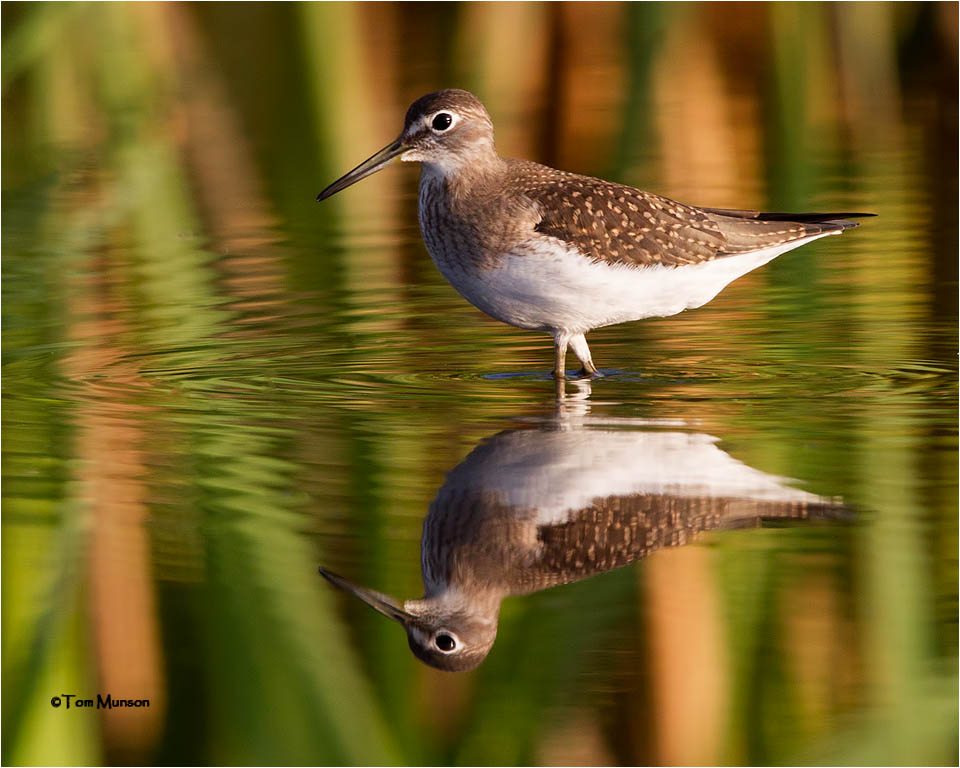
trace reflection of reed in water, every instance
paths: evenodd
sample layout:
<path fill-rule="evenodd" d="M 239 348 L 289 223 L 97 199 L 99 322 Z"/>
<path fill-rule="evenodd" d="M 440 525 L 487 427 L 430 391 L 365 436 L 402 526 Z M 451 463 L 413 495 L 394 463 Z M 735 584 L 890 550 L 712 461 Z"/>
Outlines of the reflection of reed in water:
<path fill-rule="evenodd" d="M 721 451 L 709 435 L 671 432 L 555 428 L 505 431 L 484 442 L 447 476 L 424 522 L 421 554 L 425 597 L 403 602 L 358 586 L 321 568 L 321 573 L 337 586 L 353 594 L 405 627 L 412 652 L 428 664 L 446 670 L 467 670 L 483 662 L 496 637 L 500 603 L 505 596 L 530 593 L 622 567 L 661 548 L 683 546 L 705 531 L 754 525 L 763 520 L 844 517 L 846 509 L 842 504 L 785 485 L 784 479 L 755 470 Z"/>

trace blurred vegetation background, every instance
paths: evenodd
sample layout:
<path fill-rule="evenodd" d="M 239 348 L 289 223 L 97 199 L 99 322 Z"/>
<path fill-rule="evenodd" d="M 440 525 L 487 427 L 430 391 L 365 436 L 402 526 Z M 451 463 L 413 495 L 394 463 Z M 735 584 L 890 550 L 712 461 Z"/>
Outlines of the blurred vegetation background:
<path fill-rule="evenodd" d="M 280 764 L 755 763 L 934 764 L 957 762 L 956 368 L 957 330 L 957 7 L 956 3 L 8 3 L 2 4 L 3 368 L 3 762 L 7 764 L 188 763 Z M 482 376 L 549 366 L 549 342 L 482 321 L 437 275 L 418 240 L 414 170 L 389 170 L 318 207 L 317 191 L 398 134 L 408 102 L 440 87 L 470 88 L 489 106 L 501 152 L 639 186 L 694 204 L 741 208 L 874 210 L 881 216 L 837 243 L 816 244 L 737 283 L 724 303 L 692 315 L 597 333 L 596 357 L 648 373 L 645 381 L 609 381 L 604 414 L 695 420 L 742 460 L 864 509 L 861 524 L 836 531 L 742 531 L 591 581 L 505 605 L 499 643 L 484 668 L 465 676 L 446 676 L 418 665 L 393 626 L 334 595 L 315 575 L 319 561 L 379 590 L 418 595 L 418 526 L 445 471 L 503 424 L 550 410 L 546 381 Z M 100 692 L 151 699 L 150 709 L 70 712 L 49 707 L 51 695 Z"/>

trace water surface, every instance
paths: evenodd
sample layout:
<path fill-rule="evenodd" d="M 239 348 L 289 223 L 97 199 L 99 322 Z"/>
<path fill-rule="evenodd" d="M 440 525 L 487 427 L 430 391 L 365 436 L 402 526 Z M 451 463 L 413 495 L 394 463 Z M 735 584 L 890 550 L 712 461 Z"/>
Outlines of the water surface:
<path fill-rule="evenodd" d="M 426 764 L 942 763 L 956 760 L 957 535 L 956 514 L 956 88 L 934 76 L 952 51 L 938 11 L 866 4 L 861 10 L 777 6 L 727 24 L 708 8 L 598 6 L 481 5 L 407 14 L 398 6 L 197 7 L 113 5 L 4 9 L 3 344 L 3 730 L 5 763 Z M 418 237 L 415 170 L 394 167 L 318 206 L 317 191 L 395 136 L 408 100 L 450 83 L 475 88 L 491 106 L 502 150 L 644 187 L 695 204 L 736 207 L 872 210 L 879 215 L 856 230 L 808 245 L 739 280 L 704 308 L 675 317 L 598 330 L 588 340 L 605 377 L 555 397 L 550 339 L 496 324 L 468 305 L 436 273 Z M 844 508 L 838 518 L 717 527 L 618 569 L 502 602 L 497 642 L 475 672 L 443 673 L 413 657 L 400 627 L 323 582 L 319 564 L 369 588 L 406 598 L 420 596 L 420 528 L 449 475 L 511 435 L 533 451 L 499 465 L 526 508 L 561 509 L 558 495 L 584 505 L 638 495 L 637 478 L 676 470 L 678 456 L 646 449 L 666 435 L 715 450 L 720 478 L 694 460 L 684 482 L 708 499 L 736 466 L 780 490 Z M 149 700 L 149 708 L 104 711 L 52 708 L 51 696 L 100 693 Z M 847 86 L 795 94 L 817 66 Z M 560 46 L 557 36 L 588 22 L 595 36 Z M 891 31 L 867 46 L 851 31 L 872 24 Z M 798 24 L 823 49 L 790 47 Z M 663 32 L 647 60 L 637 52 L 652 28 Z M 507 45 L 489 29 L 507 30 L 530 44 Z"/>

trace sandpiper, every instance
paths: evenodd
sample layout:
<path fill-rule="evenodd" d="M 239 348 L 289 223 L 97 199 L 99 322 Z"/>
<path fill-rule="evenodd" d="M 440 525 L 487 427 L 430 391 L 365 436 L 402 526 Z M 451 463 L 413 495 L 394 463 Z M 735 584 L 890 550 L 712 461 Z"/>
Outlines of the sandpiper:
<path fill-rule="evenodd" d="M 465 90 L 448 89 L 422 96 L 409 107 L 401 136 L 320 192 L 319 202 L 381 169 L 396 157 L 423 164 L 419 188 L 419 221 L 423 239 L 438 270 L 467 301 L 496 319 L 516 327 L 550 333 L 555 343 L 554 377 L 564 378 L 566 350 L 570 347 L 582 363 L 581 376 L 598 374 L 584 335 L 594 328 L 652 317 L 669 316 L 707 303 L 732 281 L 789 250 L 859 225 L 845 219 L 874 215 L 862 213 L 780 213 L 695 207 L 624 185 L 562 171 L 528 161 L 500 157 L 495 150 L 493 124 L 481 100 Z"/>
<path fill-rule="evenodd" d="M 419 599 L 403 601 L 360 586 L 322 567 L 319 572 L 333 584 L 404 626 L 412 653 L 429 665 L 448 671 L 469 670 L 481 664 L 496 640 L 501 600 L 580 580 L 634 563 L 658 550 L 686 545 L 708 531 L 757 525 L 766 520 L 849 520 L 852 511 L 839 500 L 820 497 L 789 485 L 784 478 L 770 475 L 740 462 L 716 446 L 717 439 L 706 434 L 626 429 L 608 418 L 603 427 L 587 429 L 570 424 L 548 422 L 540 427 L 509 430 L 488 438 L 448 474 L 423 523 L 421 563 L 425 594 Z"/>

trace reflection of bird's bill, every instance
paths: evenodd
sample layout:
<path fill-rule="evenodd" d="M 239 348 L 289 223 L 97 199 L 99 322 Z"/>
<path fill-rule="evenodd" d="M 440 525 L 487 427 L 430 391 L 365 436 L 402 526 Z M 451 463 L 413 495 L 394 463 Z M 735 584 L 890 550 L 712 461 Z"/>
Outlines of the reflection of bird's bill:
<path fill-rule="evenodd" d="M 406 626 L 415 622 L 415 617 L 404 610 L 401 604 L 395 599 L 388 595 L 362 587 L 320 566 L 319 573 L 332 584 L 342 590 L 352 594 L 380 613 Z"/>

